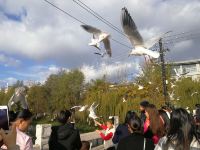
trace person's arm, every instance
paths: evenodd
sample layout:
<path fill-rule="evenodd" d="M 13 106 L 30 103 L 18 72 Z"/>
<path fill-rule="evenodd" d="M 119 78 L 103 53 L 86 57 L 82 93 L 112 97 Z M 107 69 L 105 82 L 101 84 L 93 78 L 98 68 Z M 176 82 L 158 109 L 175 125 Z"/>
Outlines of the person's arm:
<path fill-rule="evenodd" d="M 109 140 L 113 137 L 113 133 L 111 131 L 110 133 L 106 135 L 101 132 L 100 131 L 100 135 L 103 140 Z"/>
<path fill-rule="evenodd" d="M 120 124 L 116 129 L 116 130 L 112 139 L 113 143 L 116 144 L 119 142 L 119 136 L 121 135 L 120 126 Z"/>
<path fill-rule="evenodd" d="M 79 131 L 77 129 L 77 139 L 75 144 L 76 144 L 77 149 L 80 149 L 82 146 L 82 144 Z"/>
<path fill-rule="evenodd" d="M 26 145 L 24 149 L 25 150 L 33 150 L 33 147 L 32 140 L 33 139 L 29 138 L 26 143 Z"/>
<path fill-rule="evenodd" d="M 11 130 L 7 135 L 3 129 L 0 130 L 0 135 L 3 141 L 4 142 L 2 143 L 6 145 L 8 149 L 6 150 L 20 150 L 19 146 L 17 145 L 16 144 L 16 134 L 17 136 L 16 130 L 16 126 L 14 123 Z"/>
<path fill-rule="evenodd" d="M 57 138 L 56 129 L 55 127 L 52 127 L 52 129 L 50 137 L 48 142 L 49 146 L 49 150 L 54 150 L 57 143 L 55 142 L 57 142 Z"/>
<path fill-rule="evenodd" d="M 147 132 L 148 128 L 150 124 L 150 121 L 148 120 L 146 120 L 144 124 L 144 133 Z"/>

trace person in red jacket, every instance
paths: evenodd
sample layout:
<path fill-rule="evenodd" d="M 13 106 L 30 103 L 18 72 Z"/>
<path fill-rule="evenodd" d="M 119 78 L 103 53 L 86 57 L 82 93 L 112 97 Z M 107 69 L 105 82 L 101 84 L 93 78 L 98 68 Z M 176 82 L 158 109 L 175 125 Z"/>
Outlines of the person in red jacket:
<path fill-rule="evenodd" d="M 112 118 L 113 119 L 109 119 L 106 123 L 106 125 L 104 125 L 95 120 L 95 124 L 99 125 L 104 131 L 105 129 L 105 133 L 101 132 L 100 130 L 96 130 L 104 141 L 104 149 L 109 150 L 115 150 L 115 145 L 112 141 L 112 139 L 114 135 L 115 130 L 114 125 L 114 119 Z"/>

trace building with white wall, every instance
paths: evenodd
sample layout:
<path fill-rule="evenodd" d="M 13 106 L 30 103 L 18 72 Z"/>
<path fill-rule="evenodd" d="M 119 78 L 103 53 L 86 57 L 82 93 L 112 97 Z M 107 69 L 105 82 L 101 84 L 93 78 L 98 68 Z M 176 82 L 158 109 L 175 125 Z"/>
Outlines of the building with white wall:
<path fill-rule="evenodd" d="M 175 77 L 176 75 L 174 68 L 175 69 L 176 69 L 179 75 L 180 74 L 184 74 L 184 77 L 191 77 L 193 81 L 194 80 L 195 80 L 199 81 L 200 79 L 200 59 L 196 60 L 192 60 L 184 61 L 173 62 L 170 62 L 172 69 L 172 77 Z"/>

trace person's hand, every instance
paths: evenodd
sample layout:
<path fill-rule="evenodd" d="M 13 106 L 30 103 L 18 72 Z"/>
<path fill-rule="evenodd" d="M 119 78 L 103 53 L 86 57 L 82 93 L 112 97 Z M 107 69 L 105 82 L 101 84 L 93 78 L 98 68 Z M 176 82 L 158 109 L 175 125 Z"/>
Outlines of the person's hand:
<path fill-rule="evenodd" d="M 100 130 L 96 130 L 96 132 L 100 134 L 102 132 Z"/>
<path fill-rule="evenodd" d="M 100 126 L 101 125 L 98 121 L 94 120 L 94 123 Z"/>
<path fill-rule="evenodd" d="M 16 126 L 14 123 L 10 132 L 9 131 L 7 135 L 3 129 L 0 130 L 0 136 L 1 136 L 3 140 L 3 144 L 5 144 L 6 145 L 8 149 L 10 149 L 16 146 L 16 133 L 17 135 L 16 130 Z"/>

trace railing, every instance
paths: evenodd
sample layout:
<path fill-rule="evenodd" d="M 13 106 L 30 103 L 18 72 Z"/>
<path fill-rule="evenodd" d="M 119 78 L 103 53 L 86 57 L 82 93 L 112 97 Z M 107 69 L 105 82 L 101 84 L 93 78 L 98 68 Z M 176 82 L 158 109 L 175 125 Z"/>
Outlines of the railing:
<path fill-rule="evenodd" d="M 34 149 L 35 150 L 47 150 L 49 149 L 48 144 L 49 137 L 51 133 L 51 125 L 49 124 L 44 124 L 42 125 L 37 125 L 36 128 L 36 138 L 37 138 L 35 142 Z M 100 137 L 97 132 L 88 132 L 90 133 L 85 133 L 80 135 L 81 139 L 81 141 L 90 141 L 88 142 L 92 143 L 92 150 L 103 150 L 103 141 Z"/>

